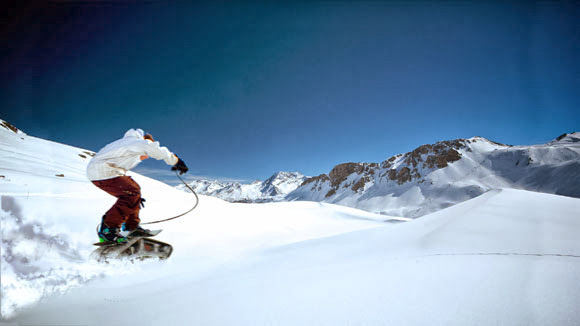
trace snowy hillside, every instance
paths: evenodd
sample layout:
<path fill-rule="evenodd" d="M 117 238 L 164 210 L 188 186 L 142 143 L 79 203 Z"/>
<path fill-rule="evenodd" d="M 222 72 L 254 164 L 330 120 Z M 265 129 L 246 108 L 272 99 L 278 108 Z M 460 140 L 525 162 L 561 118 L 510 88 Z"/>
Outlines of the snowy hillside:
<path fill-rule="evenodd" d="M 307 178 L 299 172 L 277 172 L 265 181 L 255 181 L 250 184 L 245 184 L 238 182 L 226 182 L 214 180 L 202 179 L 192 181 L 188 183 L 197 193 L 215 197 L 231 202 L 267 202 L 280 201 L 284 200 L 285 196 L 300 186 Z M 188 191 L 184 185 L 178 185 L 176 188 L 181 190 Z"/>
<path fill-rule="evenodd" d="M 580 199 L 516 190 L 491 191 L 472 200 L 408 223 L 375 228 L 281 246 L 271 243 L 263 245 L 263 250 L 210 268 L 197 243 L 180 242 L 178 247 L 195 252 L 172 258 L 164 263 L 151 263 L 133 267 L 129 275 L 109 277 L 72 289 L 62 296 L 54 296 L 23 312 L 12 320 L 24 324 L 68 324 L 101 325 L 110 322 L 110 316 L 129 316 L 134 324 L 252 325 L 576 325 L 580 315 L 577 304 L 580 299 L 580 246 L 576 236 L 580 226 Z M 244 218 L 252 215 L 257 206 L 242 213 Z M 284 203 L 291 210 L 294 203 Z M 225 245 L 231 249 L 236 243 Z"/>
<path fill-rule="evenodd" d="M 531 190 L 580 198 L 580 132 L 562 135 L 548 144 L 529 146 L 509 146 L 493 142 L 481 137 L 444 141 L 431 145 L 423 145 L 411 152 L 394 156 L 380 163 L 348 163 L 337 165 L 330 173 L 307 179 L 298 189 L 286 196 L 288 200 L 307 200 L 334 203 L 378 213 L 411 217 L 421 216 L 478 196 L 490 190 L 498 188 L 509 188 Z"/>
<path fill-rule="evenodd" d="M 106 278 L 117 279 L 121 274 L 142 273 L 142 268 L 150 268 L 149 263 L 137 264 L 122 262 L 102 266 L 89 258 L 95 248 L 91 244 L 97 240 L 95 229 L 103 214 L 116 200 L 94 186 L 86 179 L 85 168 L 94 152 L 29 136 L 1 121 L 0 129 L 1 259 L 1 300 L 0 313 L 3 319 L 17 317 L 22 310 L 49 296 L 64 293 L 75 287 Z M 236 260 L 248 253 L 266 247 L 277 246 L 381 225 L 390 218 L 339 206 L 306 202 L 294 203 L 265 204 L 258 207 L 229 203 L 210 197 L 200 196 L 200 202 L 195 211 L 179 219 L 148 227 L 165 229 L 156 239 L 174 244 L 174 253 L 166 266 L 172 266 L 173 262 L 194 261 L 196 265 L 185 271 L 196 277 L 229 261 Z M 130 174 L 141 186 L 143 197 L 147 199 L 146 206 L 140 213 L 144 223 L 177 215 L 191 208 L 196 201 L 192 195 L 135 173 Z"/>

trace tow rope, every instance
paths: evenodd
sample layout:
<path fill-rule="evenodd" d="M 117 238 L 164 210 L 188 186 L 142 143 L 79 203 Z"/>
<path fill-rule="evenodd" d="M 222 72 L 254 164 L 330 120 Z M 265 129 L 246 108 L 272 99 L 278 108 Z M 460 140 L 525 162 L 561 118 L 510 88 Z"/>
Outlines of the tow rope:
<path fill-rule="evenodd" d="M 198 196 L 194 190 L 184 181 L 178 173 L 177 169 L 176 172 L 175 170 L 176 175 L 185 186 L 188 189 L 192 192 L 195 197 L 196 201 L 195 205 L 192 208 L 185 212 L 179 215 L 170 218 L 143 223 L 139 223 L 142 225 L 159 223 L 179 218 L 189 213 L 194 210 L 197 206 L 199 202 L 199 200 Z"/>

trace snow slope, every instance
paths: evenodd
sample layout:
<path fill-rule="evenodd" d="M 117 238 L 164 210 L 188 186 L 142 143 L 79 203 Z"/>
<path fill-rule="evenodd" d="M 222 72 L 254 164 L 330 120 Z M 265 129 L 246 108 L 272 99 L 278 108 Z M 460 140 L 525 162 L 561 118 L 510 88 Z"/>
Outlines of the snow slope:
<path fill-rule="evenodd" d="M 203 259 L 176 257 L 164 264 L 147 264 L 140 273 L 101 280 L 73 289 L 64 296 L 54 297 L 31 309 L 25 311 L 14 320 L 23 324 L 76 324 L 97 325 L 110 322 L 111 316 L 124 317 L 136 324 L 160 325 L 171 324 L 210 325 L 535 325 L 576 325 L 580 317 L 580 246 L 577 235 L 580 225 L 580 199 L 516 190 L 490 191 L 475 199 L 407 223 L 370 229 L 281 246 L 273 246 L 205 273 Z"/>
<path fill-rule="evenodd" d="M 116 200 L 92 185 L 85 177 L 85 168 L 93 152 L 29 136 L 20 131 L 0 127 L 0 156 L 1 286 L 1 314 L 3 318 L 13 318 L 24 308 L 48 296 L 65 292 L 76 286 L 82 286 L 88 282 L 125 273 L 139 273 L 147 264 L 134 264 L 122 262 L 105 265 L 98 264 L 89 258 L 95 248 L 91 244 L 97 240 L 95 230 L 103 214 Z M 165 230 L 156 238 L 173 243 L 175 250 L 170 262 L 196 261 L 194 271 L 214 268 L 227 261 L 239 259 L 245 253 L 265 247 L 280 245 L 382 225 L 383 221 L 390 218 L 339 206 L 307 202 L 295 204 L 284 203 L 260 205 L 256 207 L 244 204 L 231 204 L 212 197 L 200 196 L 199 206 L 191 214 L 170 222 L 149 225 L 152 229 L 160 227 Z M 191 208 L 195 203 L 194 196 L 138 174 L 130 174 L 141 185 L 143 197 L 147 199 L 146 206 L 141 212 L 142 222 L 148 222 L 177 215 Z"/>

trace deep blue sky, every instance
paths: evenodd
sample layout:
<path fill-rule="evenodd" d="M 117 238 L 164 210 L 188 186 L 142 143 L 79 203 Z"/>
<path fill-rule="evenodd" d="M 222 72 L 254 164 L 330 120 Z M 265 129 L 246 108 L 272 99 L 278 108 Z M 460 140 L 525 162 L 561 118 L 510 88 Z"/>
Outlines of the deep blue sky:
<path fill-rule="evenodd" d="M 264 179 L 279 170 L 299 171 L 310 176 L 328 172 L 335 164 L 351 161 L 378 162 L 426 143 L 477 135 L 510 145 L 544 143 L 565 132 L 580 131 L 579 86 L 579 7 L 573 2 L 465 2 L 310 1 L 269 4 L 265 2 L 202 4 L 186 1 L 113 2 L 83 1 L 73 3 L 59 2 L 36 2 L 6 11 L 8 24 L 2 26 L 0 116 L 31 135 L 94 150 L 121 136 L 126 129 L 139 127 L 149 132 L 187 162 L 193 175 L 247 180 Z M 162 164 L 149 164 L 144 167 L 168 169 Z"/>

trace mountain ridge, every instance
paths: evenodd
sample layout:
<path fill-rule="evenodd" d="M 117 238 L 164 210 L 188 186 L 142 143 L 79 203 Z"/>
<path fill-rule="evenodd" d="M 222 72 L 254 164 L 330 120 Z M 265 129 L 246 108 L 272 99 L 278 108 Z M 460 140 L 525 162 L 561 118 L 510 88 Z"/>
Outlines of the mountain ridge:
<path fill-rule="evenodd" d="M 216 197 L 230 202 L 247 203 L 253 203 L 283 201 L 286 195 L 300 186 L 307 177 L 298 172 L 294 172 L 278 171 L 264 181 L 257 180 L 251 183 L 247 184 L 236 181 L 222 181 L 206 179 L 200 179 L 187 182 L 191 188 L 200 194 Z M 175 187 L 183 191 L 187 187 L 180 185 Z"/>
<path fill-rule="evenodd" d="M 565 133 L 547 144 L 523 146 L 506 145 L 479 136 L 470 138 L 441 141 L 431 144 L 422 145 L 407 153 L 395 155 L 381 162 L 374 163 L 354 162 L 338 164 L 328 173 L 308 178 L 294 191 L 287 196 L 285 200 L 309 200 L 339 204 L 378 213 L 411 217 L 418 217 L 478 196 L 491 189 L 504 188 L 512 188 L 551 193 L 573 197 L 580 197 L 580 189 L 575 185 L 580 184 L 580 132 Z"/>

